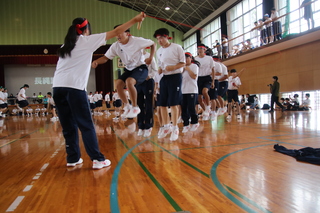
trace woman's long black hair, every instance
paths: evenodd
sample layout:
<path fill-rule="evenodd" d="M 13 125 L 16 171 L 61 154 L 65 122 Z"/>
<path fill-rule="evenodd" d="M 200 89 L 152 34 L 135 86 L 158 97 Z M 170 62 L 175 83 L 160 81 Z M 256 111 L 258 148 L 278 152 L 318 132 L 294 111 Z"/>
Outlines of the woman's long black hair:
<path fill-rule="evenodd" d="M 76 25 L 81 25 L 85 20 L 85 18 L 77 18 L 73 20 L 72 24 L 69 28 L 66 36 L 65 37 L 64 44 L 58 49 L 58 53 L 59 57 L 63 58 L 67 56 L 71 56 L 71 52 L 74 48 L 76 44 L 77 39 L 80 34 L 77 32 Z M 85 29 L 89 28 L 90 34 L 91 32 L 90 25 L 89 21 L 88 24 L 81 28 L 79 29 L 83 32 Z"/>

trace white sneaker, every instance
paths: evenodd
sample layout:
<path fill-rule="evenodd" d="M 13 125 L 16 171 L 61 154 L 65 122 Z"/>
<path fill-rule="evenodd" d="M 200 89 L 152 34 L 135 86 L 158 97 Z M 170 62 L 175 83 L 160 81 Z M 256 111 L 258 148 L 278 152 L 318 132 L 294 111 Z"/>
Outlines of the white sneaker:
<path fill-rule="evenodd" d="M 170 141 L 174 141 L 178 139 L 179 135 L 179 128 L 178 127 L 174 127 L 171 133 L 170 140 Z"/>
<path fill-rule="evenodd" d="M 201 124 L 197 123 L 195 124 L 191 124 L 190 132 L 191 131 L 196 131 L 197 129 L 200 125 Z"/>
<path fill-rule="evenodd" d="M 144 137 L 149 137 L 150 136 L 152 131 L 152 127 L 148 129 L 147 128 L 144 132 L 144 136 L 143 134 Z"/>
<path fill-rule="evenodd" d="M 132 107 L 131 105 L 127 104 L 128 105 L 124 106 L 123 110 L 124 108 L 124 112 L 121 114 L 121 118 L 122 117 L 126 118 L 128 113 L 129 113 Z"/>
<path fill-rule="evenodd" d="M 209 120 L 209 115 L 207 116 L 202 116 L 202 120 L 207 121 L 205 120 Z"/>
<path fill-rule="evenodd" d="M 231 120 L 231 115 L 228 115 L 226 118 L 226 119 Z"/>
<path fill-rule="evenodd" d="M 127 112 L 126 118 L 133 118 L 137 117 L 137 116 L 141 111 L 139 107 L 132 107 L 128 113 Z"/>
<path fill-rule="evenodd" d="M 210 119 L 213 120 L 211 121 L 216 120 L 217 114 L 215 111 L 212 111 L 210 117 Z"/>
<path fill-rule="evenodd" d="M 208 111 L 204 111 L 202 114 L 202 117 L 209 117 L 209 112 Z"/>
<path fill-rule="evenodd" d="M 217 113 L 218 116 L 224 114 L 223 111 L 223 109 L 222 108 L 218 108 Z"/>
<path fill-rule="evenodd" d="M 182 133 L 186 133 L 190 130 L 190 126 L 188 125 L 189 126 L 184 126 L 182 132 Z"/>
<path fill-rule="evenodd" d="M 138 136 L 142 136 L 144 134 L 144 130 L 140 129 L 139 128 L 137 135 Z"/>
<path fill-rule="evenodd" d="M 161 134 L 158 135 L 158 138 L 163 138 L 167 136 L 167 134 L 169 134 L 172 130 L 170 126 L 166 127 L 162 127 L 163 129 L 161 133 Z"/>
<path fill-rule="evenodd" d="M 236 116 L 239 121 L 241 119 L 241 115 L 239 114 Z"/>
<path fill-rule="evenodd" d="M 103 161 L 93 160 L 93 167 L 91 168 L 96 169 L 100 169 L 111 165 L 111 161 L 107 159 L 106 159 Z"/>
<path fill-rule="evenodd" d="M 164 134 L 162 133 L 164 128 L 165 127 L 160 127 L 157 135 L 159 135 L 157 136 Z"/>
<path fill-rule="evenodd" d="M 222 111 L 224 115 L 227 111 L 227 107 L 223 107 L 223 111 Z"/>
<path fill-rule="evenodd" d="M 67 163 L 68 168 L 69 167 L 73 167 L 79 164 L 82 164 L 83 163 L 83 159 L 81 157 L 77 162 L 73 163 Z"/>

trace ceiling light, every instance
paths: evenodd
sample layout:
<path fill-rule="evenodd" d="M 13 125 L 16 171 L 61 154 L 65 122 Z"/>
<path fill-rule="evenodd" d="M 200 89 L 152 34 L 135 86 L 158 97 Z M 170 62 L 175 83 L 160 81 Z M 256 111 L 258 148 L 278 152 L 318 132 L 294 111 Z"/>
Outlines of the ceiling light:
<path fill-rule="evenodd" d="M 170 10 L 170 7 L 166 6 L 168 7 L 165 7 L 165 10 Z"/>

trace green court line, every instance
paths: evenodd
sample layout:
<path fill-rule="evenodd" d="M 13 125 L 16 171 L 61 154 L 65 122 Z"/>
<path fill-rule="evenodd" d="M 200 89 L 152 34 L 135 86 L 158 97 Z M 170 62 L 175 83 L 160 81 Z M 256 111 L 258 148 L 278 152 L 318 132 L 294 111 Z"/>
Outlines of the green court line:
<path fill-rule="evenodd" d="M 259 209 L 264 212 L 268 213 L 272 213 L 272 212 L 264 208 L 263 208 L 255 203 L 255 202 L 248 198 L 244 196 L 235 190 L 228 186 L 224 184 L 225 187 L 231 192 L 247 202 Z"/>
<path fill-rule="evenodd" d="M 198 172 L 205 176 L 209 178 L 210 177 L 209 174 L 208 174 L 196 167 L 186 161 L 172 153 L 168 150 L 164 148 L 158 144 L 153 141 L 150 140 L 153 144 L 157 146 L 166 152 L 173 156 L 187 165 Z"/>
<path fill-rule="evenodd" d="M 184 163 L 197 171 L 207 177 L 210 178 L 209 174 L 206 173 L 196 167 L 179 157 L 167 150 L 158 144 L 153 141 L 150 140 L 153 144 L 159 147 L 165 151 L 166 152 L 170 154 Z M 265 212 L 271 213 L 269 211 L 263 208 L 257 204 L 255 202 L 248 199 L 244 196 L 237 192 L 238 193 L 235 193 L 236 191 L 231 189 L 229 186 L 229 191 L 230 191 L 237 195 L 239 197 L 246 201 L 252 205 Z M 227 196 L 229 199 L 243 209 L 249 212 L 255 212 L 255 211 L 240 201 L 234 197 L 229 193 L 231 196 Z M 273 144 L 263 144 L 265 145 L 255 146 L 255 147 L 266 146 L 271 145 Z M 224 194 L 229 194 L 227 193 L 223 193 L 223 191 L 216 185 L 219 190 Z M 241 149 L 244 150 L 249 149 L 254 147 L 250 147 L 251 148 Z M 238 152 L 238 151 L 234 152 L 234 153 Z M 223 189 L 226 191 L 224 188 Z M 238 150 L 240 151 L 242 150 Z M 248 202 L 249 201 L 251 202 Z"/>
<path fill-rule="evenodd" d="M 19 131 L 14 133 L 13 133 L 9 135 L 1 137 L 0 139 L 3 139 L 9 137 L 13 135 L 19 134 L 19 133 L 23 131 Z"/>
<path fill-rule="evenodd" d="M 13 140 L 7 143 L 0 146 L 0 148 L 1 148 L 8 145 L 13 143 L 30 135 L 38 131 L 40 131 L 38 130 L 40 129 L 36 130 L 28 134 L 24 135 L 24 136 Z"/>
<path fill-rule="evenodd" d="M 257 142 L 252 142 L 244 143 L 230 144 L 222 145 L 206 146 L 199 147 L 183 148 L 178 150 L 186 150 L 195 149 L 210 148 L 216 147 L 231 146 L 240 145 L 251 144 L 264 143 L 267 141 L 259 141 Z M 136 153 L 151 153 L 162 152 L 160 149 L 159 151 L 155 151 L 139 152 L 133 152 Z M 266 139 L 264 139 L 268 141 L 270 140 Z M 281 143 L 283 142 L 278 142 Z"/>
<path fill-rule="evenodd" d="M 274 144 L 263 144 L 265 145 L 261 145 L 247 148 L 235 151 L 224 156 L 217 160 L 213 165 L 211 169 L 211 178 L 214 183 L 216 186 L 220 191 L 222 193 L 234 203 L 244 210 L 250 213 L 255 213 L 256 211 L 251 208 L 232 195 L 229 191 L 227 191 L 223 185 L 220 182 L 217 176 L 217 168 L 220 163 L 226 158 L 233 154 L 246 150 L 254 148 L 272 145 Z M 261 206 L 260 208 L 262 208 Z"/>
<path fill-rule="evenodd" d="M 181 207 L 180 207 L 170 195 L 145 166 L 132 151 L 139 145 L 143 143 L 149 139 L 149 138 L 146 139 L 140 142 L 130 149 L 129 148 L 127 144 L 116 134 L 116 135 L 124 146 L 128 149 L 128 150 L 118 163 L 112 177 L 112 181 L 110 191 L 110 204 L 111 212 L 116 213 L 120 212 L 118 201 L 117 187 L 118 183 L 118 178 L 120 171 L 122 165 L 127 156 L 130 154 L 136 161 L 144 171 L 147 175 L 153 182 L 159 190 L 168 201 L 175 210 L 176 211 L 182 211 Z M 112 130 L 114 131 L 113 127 Z"/>

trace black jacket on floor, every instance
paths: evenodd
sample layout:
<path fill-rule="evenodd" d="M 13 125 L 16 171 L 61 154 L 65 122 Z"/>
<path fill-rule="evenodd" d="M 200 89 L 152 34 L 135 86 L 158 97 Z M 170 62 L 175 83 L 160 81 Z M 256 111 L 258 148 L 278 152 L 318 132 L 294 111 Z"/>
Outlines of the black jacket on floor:
<path fill-rule="evenodd" d="M 280 144 L 275 144 L 274 147 L 275 151 L 288 155 L 294 157 L 299 161 L 301 161 L 308 162 L 308 163 L 320 165 L 320 148 L 316 148 L 308 147 L 296 150 L 297 149 L 288 149 L 283 146 L 279 145 Z"/>

